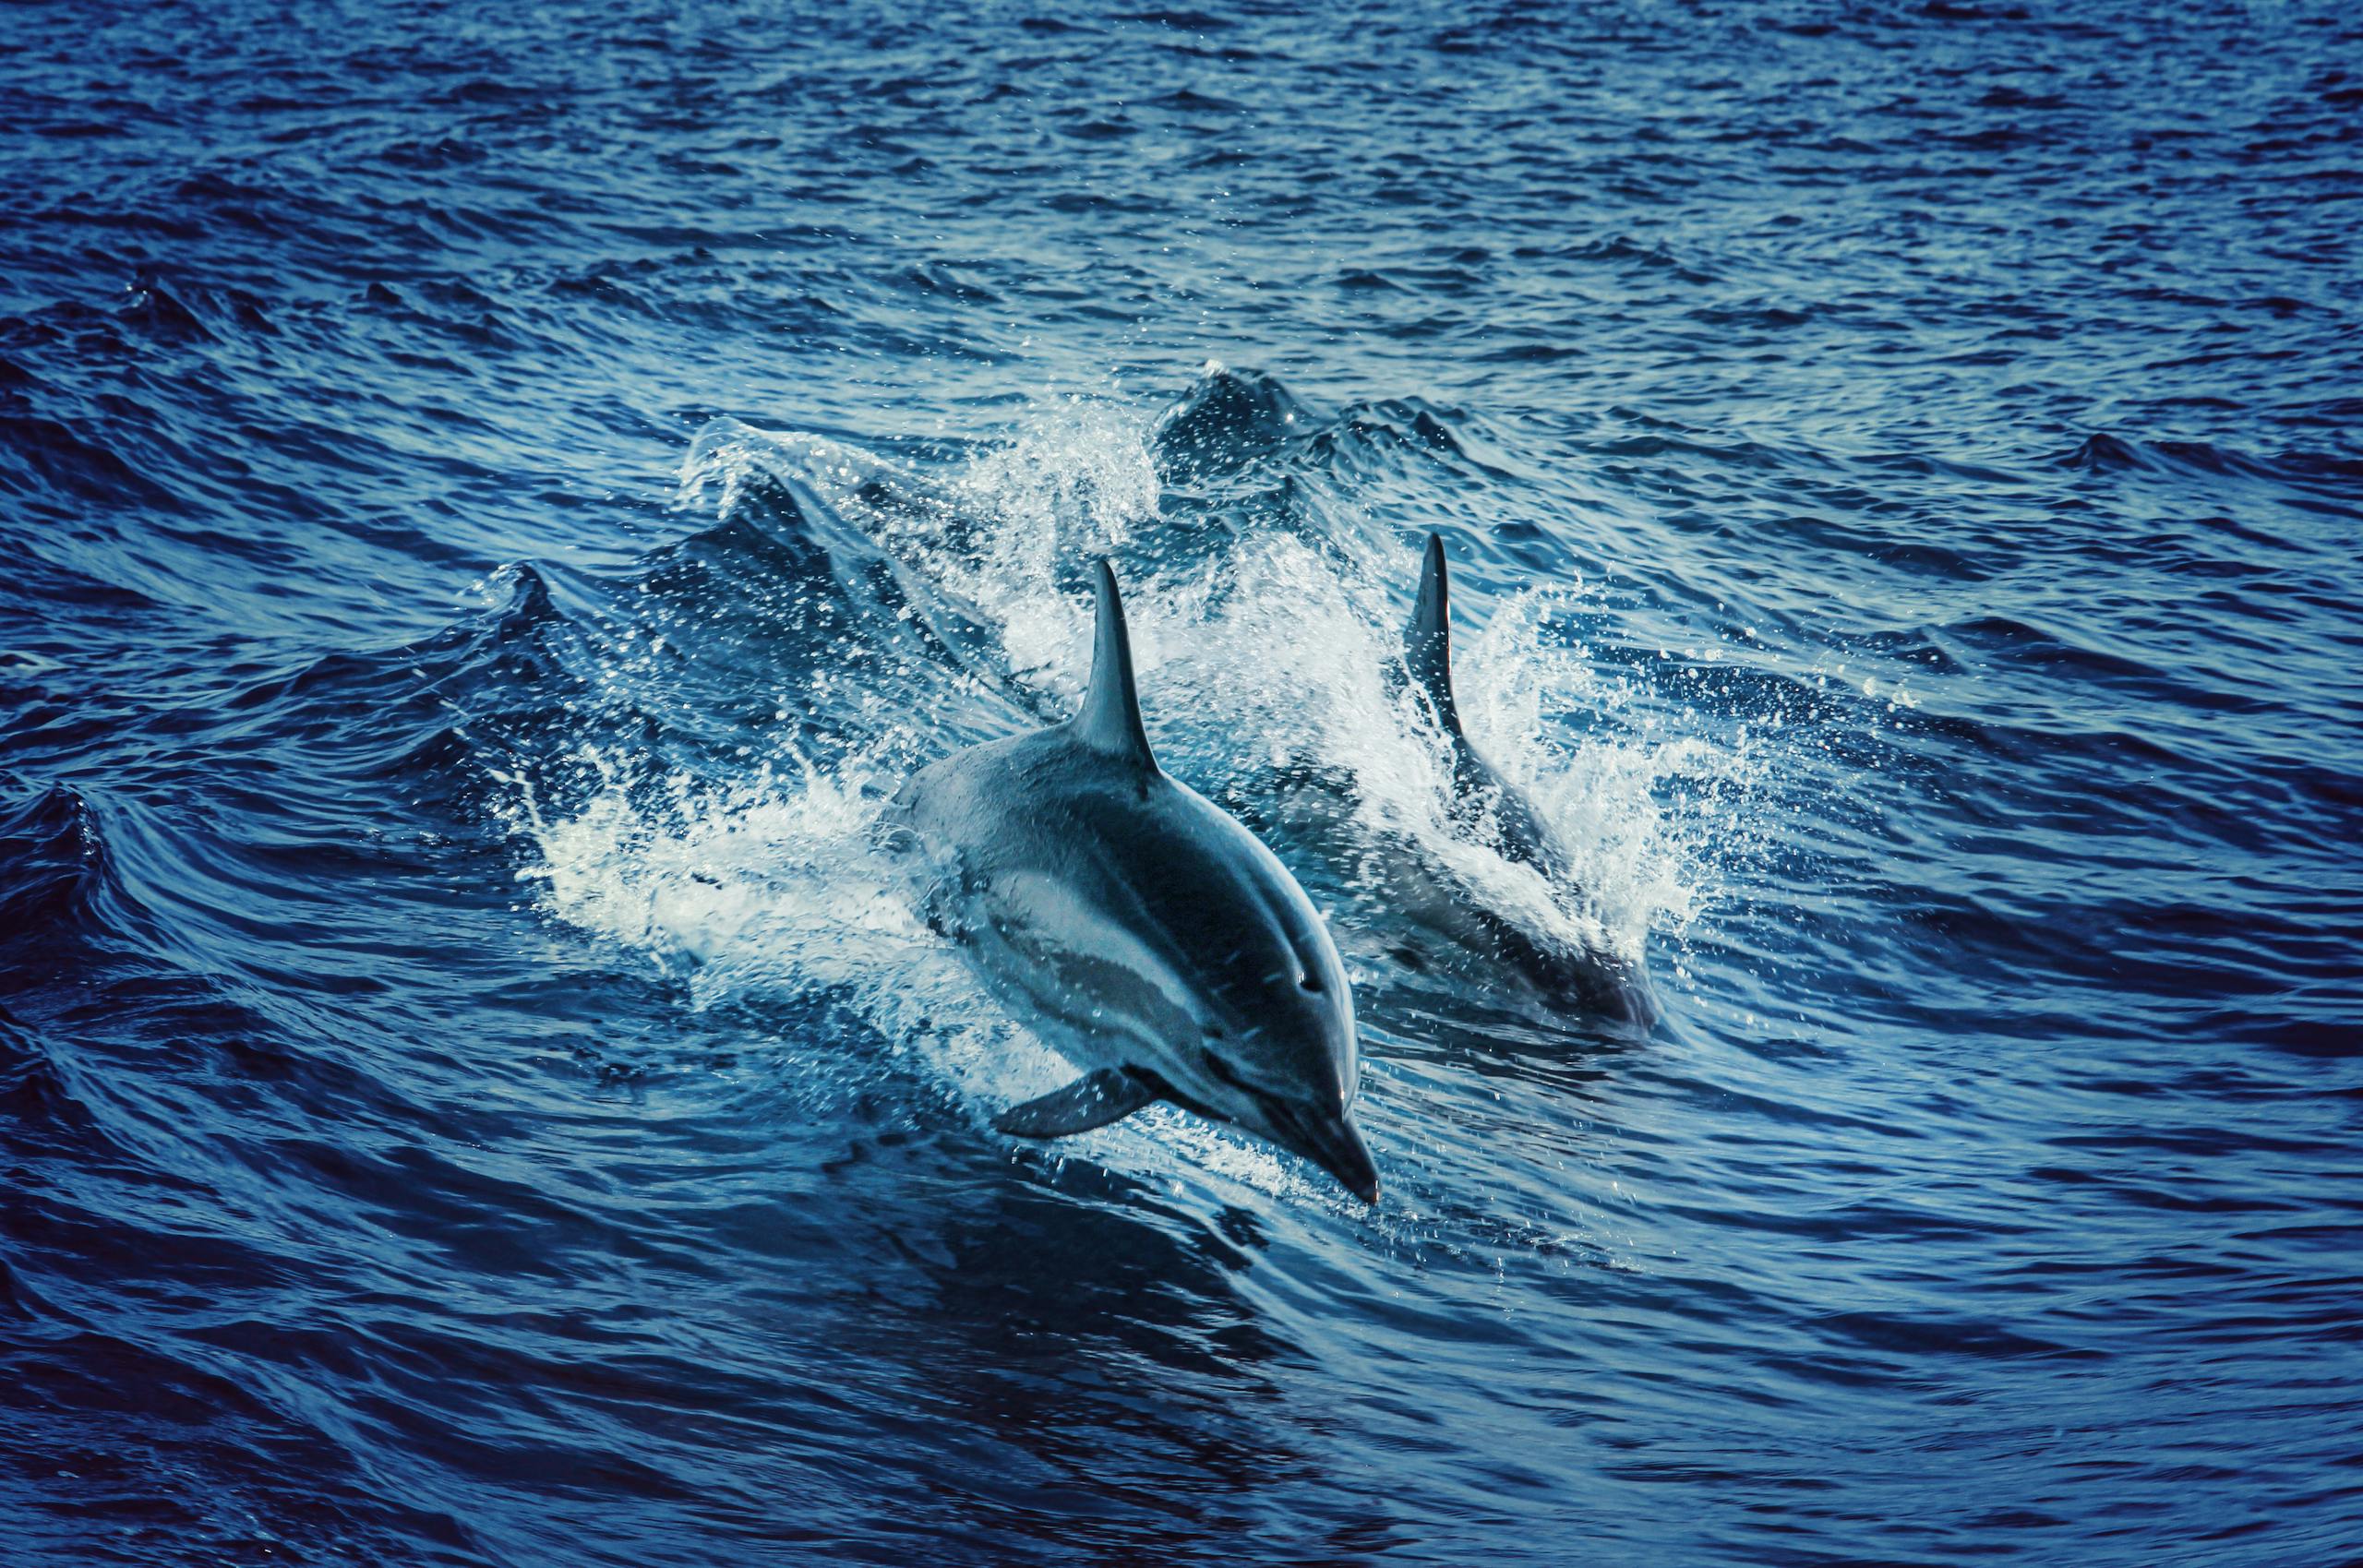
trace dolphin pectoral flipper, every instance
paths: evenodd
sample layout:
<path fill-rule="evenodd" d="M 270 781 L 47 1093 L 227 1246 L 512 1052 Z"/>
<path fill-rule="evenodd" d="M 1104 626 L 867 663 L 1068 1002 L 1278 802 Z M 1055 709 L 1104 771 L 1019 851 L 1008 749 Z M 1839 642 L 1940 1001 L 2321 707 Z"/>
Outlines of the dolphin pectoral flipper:
<path fill-rule="evenodd" d="M 992 1123 L 999 1131 L 1017 1136 L 1048 1139 L 1080 1133 L 1113 1123 L 1154 1102 L 1158 1097 L 1155 1089 L 1132 1073 L 1119 1068 L 1109 1068 L 1086 1075 L 1062 1088 L 999 1113 Z"/>

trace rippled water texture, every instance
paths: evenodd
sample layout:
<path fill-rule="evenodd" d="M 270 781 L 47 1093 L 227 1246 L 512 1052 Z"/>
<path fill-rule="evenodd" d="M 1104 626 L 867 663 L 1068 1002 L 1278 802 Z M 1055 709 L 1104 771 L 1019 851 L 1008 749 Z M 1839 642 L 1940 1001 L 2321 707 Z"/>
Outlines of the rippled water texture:
<path fill-rule="evenodd" d="M 1734 4 L 968 15 L 929 9 L 221 5 L 14 5 L 0 24 L 0 1557 L 12 1563 L 2334 1563 L 2363 1552 L 2357 913 L 2363 734 L 2363 31 L 2349 6 Z M 1048 1147 L 1000 1137 L 989 1118 L 1066 1072 L 927 925 L 873 830 L 883 796 L 925 760 L 1063 715 L 1084 678 L 1090 559 L 1124 574 L 1151 733 L 1168 768 L 1262 832 L 1330 916 L 1355 986 L 1383 1205 L 1370 1212 L 1295 1161 L 1167 1108 Z M 1461 696 L 1472 733 L 1569 842 L 1567 877 L 1502 860 L 1453 815 L 1433 719 L 1391 680 L 1428 529 L 1457 566 Z M 1661 1018 L 1645 1035 L 1551 1003 L 1475 951 L 1420 947 L 1412 886 L 1556 950 L 1589 944 L 1644 963 Z"/>

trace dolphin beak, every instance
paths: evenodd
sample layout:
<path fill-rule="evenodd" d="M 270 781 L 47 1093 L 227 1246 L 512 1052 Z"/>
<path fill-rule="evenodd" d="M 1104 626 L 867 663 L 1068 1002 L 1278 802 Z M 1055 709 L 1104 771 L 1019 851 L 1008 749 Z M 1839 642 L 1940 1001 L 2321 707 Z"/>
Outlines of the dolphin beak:
<path fill-rule="evenodd" d="M 1375 1205 L 1379 1196 L 1379 1176 L 1372 1156 L 1349 1114 L 1332 1117 L 1304 1118 L 1292 1130 L 1294 1149 L 1317 1165 L 1366 1203 Z"/>

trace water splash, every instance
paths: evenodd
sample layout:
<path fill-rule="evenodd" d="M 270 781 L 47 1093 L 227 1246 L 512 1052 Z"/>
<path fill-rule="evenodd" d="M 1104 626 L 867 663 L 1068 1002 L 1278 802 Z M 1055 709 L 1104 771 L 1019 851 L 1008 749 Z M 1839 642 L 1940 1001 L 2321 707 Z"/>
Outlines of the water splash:
<path fill-rule="evenodd" d="M 1161 518 L 1154 442 L 1175 415 L 1068 397 L 1032 404 L 1011 437 L 964 450 L 939 472 L 812 435 L 720 422 L 702 432 L 682 465 L 679 502 L 729 516 L 753 485 L 786 485 L 820 499 L 836 525 L 908 568 L 934 597 L 914 612 L 976 618 L 1001 646 L 1008 676 L 1046 719 L 1070 709 L 1088 675 L 1090 621 L 1084 568 L 1095 555 L 1115 557 L 1123 576 L 1148 719 L 1169 769 L 1235 805 L 1269 799 L 1277 778 L 1313 773 L 1339 783 L 1337 808 L 1368 849 L 1409 850 L 1472 901 L 1550 945 L 1637 958 L 1653 936 L 1677 940 L 1714 898 L 1718 854 L 1744 818 L 1759 748 L 1745 729 L 1709 740 L 1697 712 L 1662 713 L 1630 684 L 1597 676 L 1578 638 L 1588 619 L 1603 612 L 1581 582 L 1513 594 L 1463 647 L 1457 677 L 1471 738 L 1533 799 L 1574 852 L 1573 878 L 1558 883 L 1498 854 L 1456 808 L 1450 745 L 1430 713 L 1394 679 L 1412 556 L 1365 518 L 1341 510 L 1314 536 L 1276 529 L 1201 550 Z M 1385 903 L 1385 875 L 1364 853 L 1340 891 Z"/>
<path fill-rule="evenodd" d="M 586 744 L 558 763 L 591 783 L 571 809 L 546 812 L 529 777 L 498 773 L 514 791 L 501 809 L 530 857 L 517 874 L 550 915 L 643 957 L 666 974 L 686 981 L 698 1006 L 750 991 L 824 991 L 866 997 L 933 955 L 942 943 L 916 917 L 906 888 L 873 841 L 879 795 L 857 763 L 824 771 L 791 748 L 738 779 L 711 780 L 678 770 L 653 774 L 642 762 L 604 746 Z"/>

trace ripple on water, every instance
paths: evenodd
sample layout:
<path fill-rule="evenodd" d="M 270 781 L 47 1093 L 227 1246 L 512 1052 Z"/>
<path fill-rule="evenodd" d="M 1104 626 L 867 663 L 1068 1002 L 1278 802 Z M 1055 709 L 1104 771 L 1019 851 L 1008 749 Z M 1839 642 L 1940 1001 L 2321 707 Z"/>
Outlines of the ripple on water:
<path fill-rule="evenodd" d="M 0 1538 L 26 1562 L 1234 1562 L 1241 1549 L 1321 1562 L 2315 1562 L 2352 1554 L 2357 985 L 2357 374 L 2349 17 L 2313 2 L 2260 16 L 1941 5 L 1879 11 L 1138 12 L 475 17 L 463 28 L 409 6 L 254 16 L 14 8 L 1 23 L 0 338 Z M 1352 972 L 1385 1205 L 1368 1212 L 1283 1157 L 1170 1108 L 1046 1148 L 993 1134 L 989 1115 L 1070 1071 L 977 987 L 871 830 L 912 766 L 1065 714 L 1079 695 L 1093 557 L 1123 573 L 1159 755 L 1273 843 L 1330 916 Z M 1453 551 L 1460 700 L 1472 734 L 1572 846 L 1565 878 L 1503 860 L 1450 809 L 1443 737 L 1391 675 L 1427 533 Z M 1410 943 L 1410 889 L 1441 890 L 1531 943 L 1601 945 L 1644 962 L 1664 1018 L 1645 1035 L 1550 1005 L 1473 956 Z"/>

